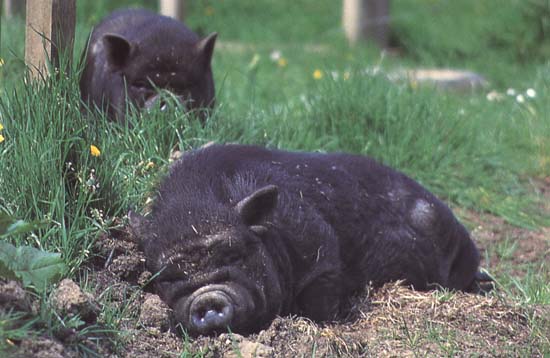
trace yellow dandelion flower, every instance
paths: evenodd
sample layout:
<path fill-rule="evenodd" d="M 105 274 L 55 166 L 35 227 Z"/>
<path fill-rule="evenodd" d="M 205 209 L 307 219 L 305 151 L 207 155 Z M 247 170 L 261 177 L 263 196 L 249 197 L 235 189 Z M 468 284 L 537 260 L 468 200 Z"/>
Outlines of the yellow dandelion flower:
<path fill-rule="evenodd" d="M 0 134 L 0 143 L 2 143 L 5 139 L 5 137 L 4 136 Z"/>
<path fill-rule="evenodd" d="M 90 145 L 90 152 L 92 156 L 96 157 L 100 156 L 101 152 L 98 147 L 94 145 Z"/>
<path fill-rule="evenodd" d="M 287 66 L 288 62 L 285 58 L 282 57 L 277 60 L 277 63 L 279 67 L 283 67 Z"/>
<path fill-rule="evenodd" d="M 0 67 L 4 65 L 4 61 L 1 57 L 0 60 Z"/>
<path fill-rule="evenodd" d="M 317 80 L 321 79 L 323 76 L 323 74 L 321 70 L 317 69 L 313 72 L 313 78 Z"/>
<path fill-rule="evenodd" d="M 205 15 L 208 16 L 212 16 L 214 13 L 214 8 L 211 6 L 207 6 L 205 9 Z"/>

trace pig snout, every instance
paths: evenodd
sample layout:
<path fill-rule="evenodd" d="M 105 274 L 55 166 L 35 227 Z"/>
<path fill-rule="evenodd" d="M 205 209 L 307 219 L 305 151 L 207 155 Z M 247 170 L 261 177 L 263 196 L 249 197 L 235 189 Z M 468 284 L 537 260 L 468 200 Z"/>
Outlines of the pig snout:
<path fill-rule="evenodd" d="M 158 106 L 158 107 L 161 111 L 165 111 L 168 107 L 168 103 L 161 96 L 157 94 L 148 98 L 145 102 L 144 106 L 146 110 L 150 110 Z"/>
<path fill-rule="evenodd" d="M 185 107 L 188 111 L 194 107 L 194 100 L 187 95 L 179 95 L 173 92 L 164 91 L 164 95 L 156 94 L 151 96 L 146 99 L 143 105 L 146 110 L 150 111 L 154 108 L 159 108 L 163 112 L 169 108 L 170 104 L 179 103 Z"/>
<path fill-rule="evenodd" d="M 238 285 L 226 284 L 211 284 L 202 287 L 195 291 L 189 297 L 180 299 L 175 309 L 176 313 L 176 319 L 183 324 L 188 331 L 193 335 L 207 335 L 217 333 L 225 332 L 229 330 L 239 331 L 244 323 L 249 320 L 249 316 L 254 311 L 256 306 L 248 292 Z"/>
<path fill-rule="evenodd" d="M 190 324 L 194 330 L 200 333 L 206 333 L 219 331 L 221 330 L 225 331 L 230 324 L 234 314 L 234 305 L 231 299 L 227 294 L 220 290 L 213 290 L 198 295 L 192 302 L 190 306 L 189 319 Z"/>

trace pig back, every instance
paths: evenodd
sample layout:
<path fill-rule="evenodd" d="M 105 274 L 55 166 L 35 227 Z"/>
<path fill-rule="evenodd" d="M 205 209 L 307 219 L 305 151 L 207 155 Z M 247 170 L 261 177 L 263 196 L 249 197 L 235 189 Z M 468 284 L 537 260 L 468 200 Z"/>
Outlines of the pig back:
<path fill-rule="evenodd" d="M 279 189 L 278 204 L 270 220 L 273 227 L 282 232 L 286 246 L 293 256 L 298 276 L 303 277 L 325 271 L 339 271 L 346 291 L 360 288 L 369 282 L 377 284 L 400 279 L 404 279 L 419 289 L 430 288 L 429 284 L 438 284 L 446 287 L 462 289 L 471 282 L 479 264 L 479 255 L 465 228 L 458 222 L 448 207 L 419 184 L 406 176 L 367 157 L 340 153 L 328 154 L 277 151 L 253 146 L 231 145 L 215 145 L 186 154 L 172 169 L 166 186 L 196 197 L 209 198 L 205 203 L 215 202 L 221 207 L 230 206 L 252 192 L 267 185 L 276 185 Z M 213 211 L 205 207 L 203 212 Z"/>

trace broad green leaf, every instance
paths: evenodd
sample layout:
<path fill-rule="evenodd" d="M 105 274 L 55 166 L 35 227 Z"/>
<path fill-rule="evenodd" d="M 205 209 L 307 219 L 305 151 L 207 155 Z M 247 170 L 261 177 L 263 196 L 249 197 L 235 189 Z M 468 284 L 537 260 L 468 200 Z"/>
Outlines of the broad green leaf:
<path fill-rule="evenodd" d="M 48 285 L 54 282 L 61 276 L 65 269 L 65 266 L 59 253 L 52 253 L 27 246 L 16 247 L 6 242 L 0 242 L 0 274 L 5 277 L 11 278 L 16 277 L 22 281 L 24 286 L 33 286 L 39 292 L 44 291 Z"/>
<path fill-rule="evenodd" d="M 7 214 L 3 212 L 0 212 L 0 238 L 6 237 L 10 235 L 23 234 L 43 227 L 48 223 L 45 221 L 38 221 L 28 222 L 21 220 L 16 219 Z"/>

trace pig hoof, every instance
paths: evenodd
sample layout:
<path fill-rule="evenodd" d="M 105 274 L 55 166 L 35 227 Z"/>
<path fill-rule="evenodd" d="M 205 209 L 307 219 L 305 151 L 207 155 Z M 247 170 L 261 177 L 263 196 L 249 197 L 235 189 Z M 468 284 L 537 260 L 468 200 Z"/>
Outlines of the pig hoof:
<path fill-rule="evenodd" d="M 478 271 L 475 275 L 474 280 L 471 285 L 468 291 L 473 293 L 482 295 L 486 295 L 495 288 L 495 284 L 494 280 L 491 275 L 484 271 Z"/>
<path fill-rule="evenodd" d="M 214 332 L 225 331 L 229 325 L 233 317 L 233 306 L 231 300 L 224 292 L 218 291 L 212 291 L 200 295 L 193 300 L 190 309 L 190 321 L 196 331 L 205 334 Z"/>

